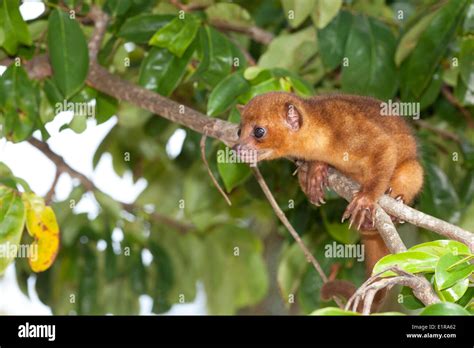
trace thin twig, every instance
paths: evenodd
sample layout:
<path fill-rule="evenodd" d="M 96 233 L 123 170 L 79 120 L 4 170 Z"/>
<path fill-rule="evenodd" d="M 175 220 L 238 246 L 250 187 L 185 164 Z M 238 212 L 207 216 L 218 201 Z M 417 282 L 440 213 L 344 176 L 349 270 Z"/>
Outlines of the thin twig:
<path fill-rule="evenodd" d="M 108 15 L 104 12 L 97 6 L 93 6 L 89 13 L 89 17 L 93 19 L 94 21 L 95 30 L 89 42 L 89 57 L 91 62 L 96 61 L 98 53 L 100 49 L 101 43 L 107 29 Z"/>
<path fill-rule="evenodd" d="M 213 20 L 209 23 L 213 26 L 222 31 L 230 31 L 239 33 L 244 34 L 250 37 L 254 41 L 262 44 L 267 45 L 273 40 L 274 36 L 272 33 L 260 28 L 256 26 L 243 26 L 235 24 L 222 20 Z M 171 0 L 170 2 L 181 11 L 190 12 L 207 8 L 209 6 L 198 4 L 191 4 L 187 5 L 182 3 L 178 0 Z"/>
<path fill-rule="evenodd" d="M 395 266 L 386 269 L 372 276 L 363 283 L 359 288 L 351 297 L 346 304 L 345 309 L 355 311 L 358 309 L 360 301 L 364 300 L 362 313 L 366 315 L 370 314 L 371 307 L 376 293 L 381 290 L 386 288 L 388 289 L 395 285 L 400 285 L 407 286 L 413 289 L 414 295 L 427 306 L 431 304 L 438 303 L 441 301 L 440 300 L 432 288 L 431 284 L 421 275 L 415 275 L 407 272 Z M 388 271 L 391 271 L 397 274 L 397 276 L 384 278 L 380 276 Z"/>
<path fill-rule="evenodd" d="M 200 144 L 201 154 L 202 159 L 207 169 L 209 175 L 214 185 L 224 198 L 229 206 L 233 205 L 232 204 L 228 196 L 221 187 L 212 172 L 208 163 L 206 156 L 206 151 L 205 149 L 207 136 L 204 134 L 201 138 Z"/>
<path fill-rule="evenodd" d="M 256 26 L 244 26 L 238 25 L 221 20 L 212 20 L 211 25 L 222 31 L 230 31 L 239 33 L 244 34 L 250 37 L 254 41 L 262 44 L 267 45 L 273 40 L 274 36 L 273 34 L 260 28 Z"/>
<path fill-rule="evenodd" d="M 432 125 L 428 122 L 423 120 L 418 120 L 414 123 L 421 128 L 424 128 L 429 130 L 437 134 L 446 139 L 454 141 L 459 144 L 461 143 L 461 140 L 459 136 L 454 133 L 451 132 L 437 127 Z"/>
<path fill-rule="evenodd" d="M 284 213 L 279 206 L 259 170 L 258 167 L 252 167 L 252 170 L 256 178 L 256 179 L 277 216 L 293 237 L 305 255 L 307 260 L 311 263 L 320 276 L 324 283 L 328 283 L 328 279 L 319 263 L 312 254 L 306 246 L 301 238 L 297 232 L 293 227 L 289 221 Z M 334 300 L 340 308 L 343 308 L 343 305 L 339 298 L 333 297 Z"/>
<path fill-rule="evenodd" d="M 458 109 L 463 117 L 464 117 L 469 128 L 474 128 L 474 119 L 472 118 L 472 114 L 464 107 L 461 104 L 455 97 L 447 86 L 443 86 L 442 91 L 443 96 L 454 106 Z"/>
<path fill-rule="evenodd" d="M 406 205 L 401 202 L 396 200 L 389 196 L 385 195 L 379 199 L 379 205 L 389 214 L 397 217 L 416 226 L 430 230 L 447 238 L 461 242 L 467 245 L 472 252 L 474 252 L 474 234 L 457 226 L 437 218 L 424 213 Z"/>
<path fill-rule="evenodd" d="M 49 145 L 33 137 L 28 140 L 29 143 L 40 151 L 55 164 L 58 173 L 67 173 L 73 178 L 78 179 L 86 191 L 95 192 L 100 192 L 104 194 L 88 177 L 69 166 L 63 158 L 50 149 Z M 153 213 L 149 215 L 152 219 L 158 222 L 163 223 L 183 233 L 188 232 L 196 228 L 193 225 L 177 221 L 153 211 Z M 117 201 L 118 204 L 126 211 L 133 214 L 138 209 L 143 209 L 133 204 Z"/>
<path fill-rule="evenodd" d="M 59 178 L 62 173 L 59 169 L 57 166 L 54 179 L 49 191 L 47 193 L 44 198 L 45 202 L 49 205 L 52 201 L 52 200 L 57 183 Z"/>
<path fill-rule="evenodd" d="M 204 4 L 194 3 L 196 4 L 184 4 L 182 3 L 178 0 L 170 0 L 171 5 L 172 4 L 179 9 L 183 11 L 188 12 L 200 10 L 204 9 L 208 7 L 208 5 Z"/>

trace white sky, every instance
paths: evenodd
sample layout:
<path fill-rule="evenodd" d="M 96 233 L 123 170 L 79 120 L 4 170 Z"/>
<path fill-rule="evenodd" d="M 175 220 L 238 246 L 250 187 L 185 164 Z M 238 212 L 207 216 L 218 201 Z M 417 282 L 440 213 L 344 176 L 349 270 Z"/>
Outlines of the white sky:
<path fill-rule="evenodd" d="M 95 120 L 89 119 L 87 128 L 82 134 L 77 134 L 69 129 L 59 132 L 59 128 L 70 120 L 73 115 L 66 113 L 61 113 L 45 127 L 52 136 L 47 142 L 53 151 L 62 156 L 69 165 L 92 180 L 98 188 L 112 197 L 123 202 L 131 203 L 146 188 L 146 180 L 140 179 L 137 183 L 133 183 L 131 173 L 126 173 L 122 179 L 113 171 L 111 155 L 107 154 L 102 157 L 94 171 L 92 167 L 92 159 L 96 149 L 106 135 L 117 122 L 117 117 L 113 117 L 101 125 L 96 125 Z M 55 174 L 55 166 L 49 159 L 38 150 L 26 142 L 14 144 L 1 138 L 0 143 L 0 162 L 4 162 L 12 171 L 14 175 L 24 179 L 35 193 L 42 196 L 46 194 L 50 188 Z M 16 282 L 14 266 L 11 265 L 0 280 L 0 314 L 51 314 L 50 309 L 39 301 L 34 290 L 34 279 L 29 284 L 29 298 L 23 295 Z M 205 314 L 205 295 L 202 285 L 197 284 L 198 294 L 195 303 L 175 305 L 168 314 Z M 35 19 L 46 9 L 41 1 L 26 0 L 20 7 L 21 14 L 25 20 Z M 73 187 L 78 184 L 76 180 L 72 180 L 67 174 L 63 174 L 60 178 L 55 191 L 57 199 L 62 200 L 68 197 Z M 98 214 L 98 205 L 91 195 L 85 195 L 81 201 L 76 205 L 76 212 L 87 212 L 91 218 Z M 174 159 L 179 153 L 186 134 L 183 130 L 179 130 L 170 139 L 166 149 L 170 157 Z M 152 299 L 145 295 L 140 298 L 141 314 L 151 314 Z M 0 74 L 4 73 L 5 67 L 0 66 Z M 35 136 L 39 137 L 39 132 L 35 132 Z"/>

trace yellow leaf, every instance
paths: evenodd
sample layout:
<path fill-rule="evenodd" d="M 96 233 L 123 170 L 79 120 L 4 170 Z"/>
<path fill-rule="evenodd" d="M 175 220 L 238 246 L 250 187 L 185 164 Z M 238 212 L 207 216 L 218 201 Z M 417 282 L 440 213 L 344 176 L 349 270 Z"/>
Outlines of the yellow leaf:
<path fill-rule="evenodd" d="M 59 234 L 59 229 L 54 212 L 51 207 L 47 206 L 43 210 L 39 211 L 35 211 L 34 209 L 27 209 L 27 219 L 26 224 L 30 235 L 36 238 L 39 238 L 46 234 Z"/>
<path fill-rule="evenodd" d="M 40 205 L 28 205 L 26 224 L 29 232 L 35 239 L 31 246 L 33 251 L 32 255 L 29 259 L 30 268 L 35 272 L 41 272 L 46 270 L 51 266 L 55 259 L 59 248 L 59 229 L 54 212 L 50 206 L 43 206 L 42 210 Z"/>
<path fill-rule="evenodd" d="M 33 193 L 24 192 L 22 197 L 25 207 L 27 211 L 27 229 L 29 234 L 34 238 L 34 235 L 30 226 L 33 226 L 37 215 L 41 214 L 41 213 L 45 208 L 45 204 L 43 198 L 40 197 Z M 28 222 L 30 220 L 34 220 L 29 223 Z"/>
<path fill-rule="evenodd" d="M 48 269 L 53 263 L 56 257 L 59 247 L 59 238 L 58 234 L 54 235 L 46 235 L 31 244 L 34 251 L 37 247 L 36 253 L 33 253 L 34 257 L 29 257 L 29 264 L 31 269 L 36 273 L 44 271 Z"/>

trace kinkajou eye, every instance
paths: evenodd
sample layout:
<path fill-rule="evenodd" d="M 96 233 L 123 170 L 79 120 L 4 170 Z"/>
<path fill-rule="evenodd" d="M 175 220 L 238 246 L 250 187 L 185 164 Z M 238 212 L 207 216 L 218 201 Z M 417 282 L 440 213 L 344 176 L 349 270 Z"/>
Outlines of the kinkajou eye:
<path fill-rule="evenodd" d="M 259 139 L 263 137 L 266 133 L 266 129 L 261 127 L 256 127 L 254 130 L 254 134 L 255 138 Z"/>
<path fill-rule="evenodd" d="M 241 128 L 239 128 L 237 132 L 238 137 L 240 138 L 241 132 Z"/>

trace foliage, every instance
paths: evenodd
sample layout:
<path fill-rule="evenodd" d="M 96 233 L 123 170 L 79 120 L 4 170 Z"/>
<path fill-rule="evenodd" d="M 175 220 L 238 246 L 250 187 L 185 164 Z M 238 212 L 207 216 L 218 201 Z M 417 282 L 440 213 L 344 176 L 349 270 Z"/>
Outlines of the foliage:
<path fill-rule="evenodd" d="M 18 0 L 0 0 L 0 59 L 20 57 L 22 62 L 48 52 L 53 71 L 52 78 L 39 81 L 29 79 L 22 64 L 11 64 L 0 78 L 0 136 L 14 142 L 23 142 L 39 129 L 45 141 L 48 135 L 43 125 L 54 119 L 58 103 L 90 104 L 98 124 L 116 115 L 117 123 L 97 149 L 94 158 L 94 167 L 105 153 L 111 154 L 117 175 L 132 172 L 134 180 L 145 178 L 148 184 L 131 211 L 98 190 L 93 193 L 101 208 L 97 218 L 75 213 L 74 206 L 88 192 L 79 184 L 66 200 L 52 203 L 53 212 L 3 165 L 0 169 L 0 243 L 37 243 L 49 267 L 57 250 L 58 234 L 54 213 L 61 232 L 59 254 L 49 270 L 32 263 L 32 270 L 38 273 L 36 287 L 40 298 L 57 314 L 130 314 L 139 312 L 139 295 L 151 296 L 155 313 L 167 312 L 173 304 L 194 301 L 197 283 L 204 284 L 210 313 L 233 314 L 246 307 L 263 306 L 266 313 L 275 308 L 317 314 L 347 314 L 325 308 L 335 304 L 319 299 L 322 282 L 273 213 L 246 166 L 217 162 L 217 151 L 225 148 L 216 142 L 206 150 L 212 170 L 229 193 L 233 206 L 227 206 L 210 182 L 199 155 L 199 135 L 188 130 L 180 155 L 172 159 L 164 149 L 179 126 L 85 85 L 89 64 L 87 43 L 93 32 L 87 17 L 94 1 L 48 1 L 44 15 L 27 23 L 20 17 Z M 205 6 L 184 15 L 168 1 L 146 0 L 121 1 L 95 0 L 112 17 L 99 54 L 99 62 L 116 75 L 209 115 L 239 123 L 240 116 L 235 104 L 246 104 L 253 96 L 272 90 L 290 91 L 303 96 L 339 91 L 421 103 L 421 117 L 431 128 L 412 122 L 415 127 L 426 172 L 425 189 L 415 205 L 420 210 L 474 231 L 474 133 L 472 112 L 474 108 L 474 5 L 471 0 L 447 1 L 424 0 L 410 1 L 318 0 L 246 1 L 222 2 L 211 0 L 189 1 Z M 309 204 L 291 174 L 295 167 L 286 160 L 261 164 L 261 169 L 278 202 L 327 273 L 336 265 L 338 277 L 360 285 L 364 279 L 363 263 L 356 259 L 330 257 L 324 252 L 334 243 L 353 245 L 359 236 L 338 222 L 346 202 L 330 193 L 326 205 L 317 209 Z M 413 247 L 405 253 L 387 256 L 377 264 L 377 271 L 393 263 L 429 278 L 444 303 L 423 309 L 422 314 L 465 314 L 472 310 L 472 255 L 461 243 L 435 240 L 433 233 L 407 226 L 400 229 L 403 236 Z M 275 35 L 269 46 L 251 39 L 244 33 L 218 30 L 218 19 L 245 28 L 257 26 Z M 24 291 L 31 272 L 26 260 L 18 257 L 16 267 L 19 283 Z M 85 115 L 76 109 L 72 123 L 63 126 L 79 133 L 87 127 Z M 273 277 L 277 277 L 282 299 L 264 302 Z M 408 309 L 422 308 L 407 288 L 400 293 Z M 434 131 L 433 127 L 455 134 L 458 141 Z M 177 221 L 179 225 L 163 223 L 157 216 Z M 45 227 L 44 235 L 34 227 L 37 220 Z M 0 271 L 13 260 L 1 258 Z M 258 62 L 253 66 L 246 53 Z M 25 224 L 31 236 L 23 232 Z"/>

